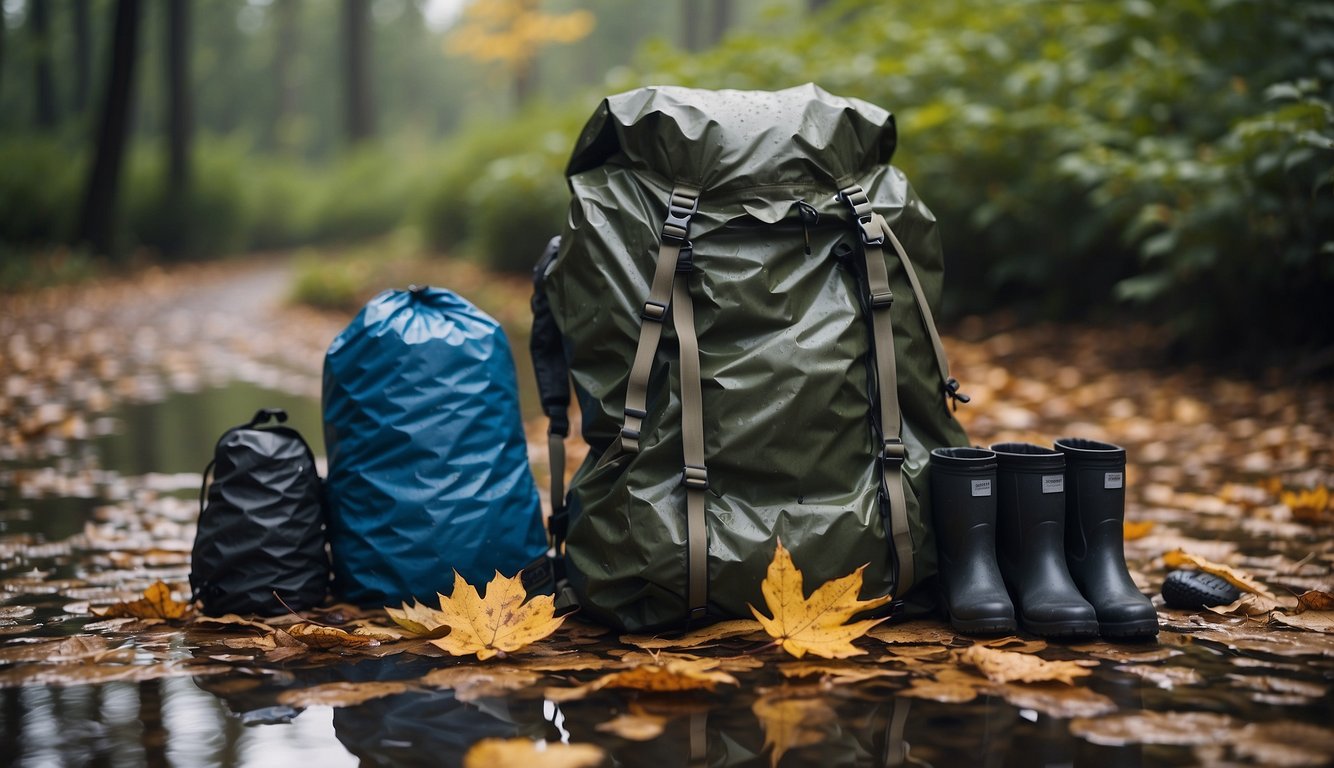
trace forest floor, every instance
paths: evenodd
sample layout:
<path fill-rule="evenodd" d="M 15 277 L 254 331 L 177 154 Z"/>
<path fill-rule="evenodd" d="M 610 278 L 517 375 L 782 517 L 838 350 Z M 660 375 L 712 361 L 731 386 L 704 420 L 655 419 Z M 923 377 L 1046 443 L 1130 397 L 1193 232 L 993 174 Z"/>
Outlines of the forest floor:
<path fill-rule="evenodd" d="M 887 622 L 856 642 L 861 656 L 823 662 L 789 659 L 755 628 L 703 639 L 620 637 L 595 626 L 568 620 L 555 634 L 501 660 L 459 660 L 395 625 L 384 612 L 340 607 L 270 620 L 210 619 L 185 612 L 170 618 L 110 617 L 161 581 L 185 598 L 200 474 L 177 471 L 124 472 L 109 468 L 100 441 L 125 431 L 122 410 L 242 382 L 316 401 L 324 350 L 351 316 L 290 305 L 292 266 L 285 257 L 258 257 L 219 264 L 148 270 L 130 277 L 0 297 L 0 589 L 0 688 L 97 685 L 189 676 L 239 716 L 324 706 L 377 718 L 430 710 L 423 703 L 443 693 L 494 720 L 448 748 L 455 761 L 482 736 L 500 736 L 495 749 L 538 749 L 529 765 L 552 759 L 560 740 L 587 747 L 570 759 L 629 761 L 644 741 L 687 752 L 731 750 L 755 760 L 820 763 L 843 751 L 902 751 L 905 721 L 918 758 L 940 763 L 1008 754 L 1013 765 L 1030 741 L 1076 755 L 1086 748 L 1130 750 L 1153 764 L 1325 765 L 1334 753 L 1334 612 L 1327 601 L 1334 590 L 1334 384 L 1293 381 L 1276 369 L 1244 381 L 1194 366 L 1164 367 L 1152 328 L 1016 327 L 1002 318 L 968 318 L 944 338 L 954 372 L 973 401 L 957 411 L 974 444 L 1023 439 L 1044 444 L 1068 434 L 1121 444 L 1128 449 L 1126 551 L 1134 580 L 1159 606 L 1161 634 L 1152 644 L 1050 643 L 1028 635 L 982 640 L 957 635 L 942 621 Z M 1217 572 L 1249 589 L 1236 604 L 1197 612 L 1167 609 L 1158 594 L 1165 575 L 1183 562 Z M 488 277 L 436 263 L 418 282 L 486 285 L 484 307 L 511 326 L 515 352 L 522 350 L 527 280 Z M 345 721 L 337 736 L 352 753 L 398 754 L 385 732 L 360 742 Z M 43 504 L 80 499 L 78 518 L 58 534 L 41 520 Z M 545 423 L 528 424 L 534 472 L 545 486 Z M 928 725 L 951 721 L 970 736 L 931 735 Z M 678 691 L 627 672 L 661 669 Z M 307 635 L 311 625 L 348 630 L 319 640 Z M 150 593 L 171 614 L 176 602 Z M 994 666 L 977 659 L 1001 651 Z M 486 702 L 508 705 L 502 718 Z M 912 717 L 898 708 L 917 701 Z"/>

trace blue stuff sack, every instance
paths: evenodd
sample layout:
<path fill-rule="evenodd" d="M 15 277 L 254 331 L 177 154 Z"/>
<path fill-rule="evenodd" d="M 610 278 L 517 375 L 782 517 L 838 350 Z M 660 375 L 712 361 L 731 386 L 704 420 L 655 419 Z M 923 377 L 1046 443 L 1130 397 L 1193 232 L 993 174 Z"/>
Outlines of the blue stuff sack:
<path fill-rule="evenodd" d="M 510 577 L 522 571 L 530 591 L 551 591 L 540 503 L 528 462 L 510 346 L 498 322 L 447 289 L 414 287 L 407 291 L 386 291 L 375 297 L 328 347 L 323 371 L 323 416 L 329 464 L 326 482 L 335 595 L 358 605 L 394 605 L 417 598 L 433 605 L 435 594 L 452 592 L 454 570 L 472 585 L 482 586 L 498 572 Z"/>

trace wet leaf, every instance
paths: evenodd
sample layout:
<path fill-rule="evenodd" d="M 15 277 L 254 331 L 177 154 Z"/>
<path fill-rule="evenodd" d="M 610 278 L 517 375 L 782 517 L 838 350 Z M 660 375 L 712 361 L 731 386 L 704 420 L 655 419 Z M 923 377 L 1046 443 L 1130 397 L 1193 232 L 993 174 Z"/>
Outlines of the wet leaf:
<path fill-rule="evenodd" d="M 1240 590 L 1272 598 L 1276 596 L 1265 585 L 1256 580 L 1250 575 L 1226 565 L 1214 562 L 1178 549 L 1164 554 L 1164 563 L 1171 568 L 1191 566 L 1224 579 Z"/>
<path fill-rule="evenodd" d="M 887 596 L 864 601 L 859 599 L 862 583 L 863 565 L 847 576 L 827 582 L 816 589 L 809 598 L 805 597 L 802 572 L 796 568 L 789 553 L 779 541 L 773 558 L 760 588 L 772 619 L 750 606 L 751 611 L 769 635 L 786 651 L 797 659 L 809 653 L 825 658 L 844 658 L 865 653 L 851 643 L 885 619 L 866 620 L 847 624 L 853 615 L 887 604 L 892 598 Z"/>
<path fill-rule="evenodd" d="M 1334 506 L 1329 487 L 1322 485 L 1312 489 L 1303 489 L 1296 491 L 1285 491 L 1280 494 L 1280 502 L 1292 512 L 1293 518 L 1312 523 L 1328 522 L 1334 515 Z"/>
<path fill-rule="evenodd" d="M 771 765 L 776 767 L 784 755 L 790 750 L 820 743 L 827 738 L 826 726 L 834 721 L 836 716 L 831 706 L 822 699 L 785 697 L 780 694 L 757 698 L 751 709 L 764 728 L 765 738 L 764 747 L 771 750 Z"/>
<path fill-rule="evenodd" d="M 1074 678 L 1088 676 L 1092 672 L 1087 668 L 1073 661 L 1047 661 L 1032 655 L 999 650 L 976 645 L 965 649 L 957 650 L 953 653 L 959 662 L 975 666 L 989 679 L 997 683 L 1021 682 L 1047 682 L 1056 681 L 1074 685 Z"/>
<path fill-rule="evenodd" d="M 659 737 L 663 732 L 668 719 L 662 716 L 649 714 L 638 707 L 632 707 L 632 712 L 620 715 L 608 721 L 599 724 L 595 727 L 599 732 L 610 733 L 621 738 L 631 741 L 650 741 Z"/>
<path fill-rule="evenodd" d="M 755 620 L 731 620 L 721 622 L 689 632 L 676 638 L 642 635 L 626 635 L 619 638 L 622 643 L 634 645 L 647 650 L 674 648 L 692 648 L 726 639 L 765 632 L 763 626 Z"/>
<path fill-rule="evenodd" d="M 522 738 L 512 739 L 487 738 L 477 742 L 464 755 L 463 768 L 511 768 L 516 765 L 525 768 L 591 768 L 602 763 L 605 753 L 601 748 L 592 745 L 537 742 Z"/>
<path fill-rule="evenodd" d="M 1329 690 L 1328 686 L 1311 681 L 1271 675 L 1249 675 L 1232 673 L 1227 675 L 1227 679 L 1236 687 L 1267 693 L 1289 694 L 1311 699 L 1323 697 Z"/>
<path fill-rule="evenodd" d="M 291 626 L 286 629 L 287 634 L 309 648 L 326 651 L 356 648 L 378 645 L 378 641 L 372 638 L 353 634 L 337 628 L 305 623 Z"/>
<path fill-rule="evenodd" d="M 1140 521 L 1128 521 L 1124 521 L 1123 530 L 1124 541 L 1130 541 L 1140 539 L 1146 537 L 1152 532 L 1156 525 L 1154 521 L 1150 520 Z"/>
<path fill-rule="evenodd" d="M 868 636 L 887 644 L 934 644 L 949 645 L 959 640 L 959 636 L 946 626 L 938 622 L 923 620 L 914 620 L 901 623 L 883 624 L 874 628 L 868 632 Z"/>
<path fill-rule="evenodd" d="M 1081 686 L 1069 686 L 1051 683 L 1033 684 L 1007 684 L 999 687 L 998 692 L 1009 704 L 1020 709 L 1030 709 L 1054 718 L 1091 717 L 1117 711 L 1117 704 L 1108 697 Z"/>
<path fill-rule="evenodd" d="M 1243 593 L 1241 597 L 1232 603 L 1220 606 L 1208 606 L 1207 610 L 1223 615 L 1229 615 L 1255 617 L 1267 616 L 1271 612 L 1282 609 L 1296 608 L 1296 598 L 1269 596 L 1251 593 Z"/>
<path fill-rule="evenodd" d="M 189 605 L 172 599 L 170 589 L 163 581 L 157 581 L 145 590 L 143 598 L 133 601 L 118 603 L 101 610 L 93 609 L 93 615 L 105 618 L 125 618 L 175 620 L 186 617 L 191 610 Z"/>
<path fill-rule="evenodd" d="M 795 678 L 815 676 L 820 677 L 823 683 L 830 685 L 848 685 L 875 679 L 894 678 L 906 676 L 906 671 L 894 669 L 886 669 L 866 664 L 832 661 L 825 662 L 798 661 L 779 664 L 779 673 L 786 678 Z"/>
<path fill-rule="evenodd" d="M 1328 611 L 1307 611 L 1296 614 L 1273 613 L 1270 617 L 1272 621 L 1295 628 L 1317 632 L 1328 633 L 1334 633 L 1334 612 Z"/>
<path fill-rule="evenodd" d="M 1234 718 L 1221 714 L 1206 712 L 1170 712 L 1139 711 L 1094 718 L 1076 718 L 1070 722 L 1070 733 L 1093 743 L 1106 746 L 1123 746 L 1129 744 L 1160 744 L 1186 746 L 1228 741 L 1239 724 Z"/>
<path fill-rule="evenodd" d="M 1120 671 L 1135 675 L 1153 684 L 1162 689 L 1171 690 L 1178 686 L 1189 686 L 1202 684 L 1205 680 L 1196 669 L 1188 667 L 1170 666 L 1156 666 L 1144 664 L 1138 665 L 1124 665 L 1116 668 Z"/>
<path fill-rule="evenodd" d="M 298 708 L 317 706 L 344 707 L 357 705 L 372 700 L 406 692 L 411 688 L 403 682 L 368 682 L 364 683 L 344 682 L 336 682 L 285 691 L 277 697 L 279 703 Z"/>
<path fill-rule="evenodd" d="M 438 637 L 448 633 L 449 627 L 442 614 L 414 600 L 412 607 L 403 601 L 401 609 L 385 607 L 385 611 L 396 624 L 412 634 L 420 636 Z"/>
<path fill-rule="evenodd" d="M 1325 591 L 1311 590 L 1302 594 L 1298 599 L 1297 614 L 1306 611 L 1334 611 L 1334 594 Z"/>
<path fill-rule="evenodd" d="M 1182 655 L 1182 651 L 1161 645 L 1142 649 L 1136 647 L 1101 642 L 1069 646 L 1069 650 L 1101 659 L 1124 663 L 1144 664 L 1163 661 L 1173 657 Z"/>
<path fill-rule="evenodd" d="M 978 686 L 962 679 L 936 680 L 916 680 L 906 689 L 899 691 L 897 695 L 913 698 L 918 698 L 945 703 L 964 703 L 974 700 L 979 694 Z"/>
<path fill-rule="evenodd" d="M 519 576 L 505 577 L 497 572 L 486 588 L 485 599 L 456 573 L 452 597 L 440 596 L 440 620 L 452 628 L 445 638 L 431 640 L 432 644 L 453 655 L 475 655 L 480 661 L 517 650 L 550 635 L 562 624 L 563 618 L 554 617 L 554 598 L 549 595 L 539 595 L 525 602 L 526 592 Z"/>
<path fill-rule="evenodd" d="M 1239 757 L 1251 760 L 1258 764 L 1278 768 L 1292 768 L 1328 765 L 1331 756 L 1334 752 L 1334 730 L 1313 724 L 1285 721 L 1260 723 L 1250 723 L 1241 728 L 1232 739 L 1233 750 Z"/>
<path fill-rule="evenodd" d="M 499 696 L 507 692 L 518 690 L 534 685 L 542 677 L 537 672 L 518 668 L 493 665 L 447 667 L 434 670 L 422 678 L 422 683 L 429 686 L 453 690 L 457 699 L 464 702 L 473 701 L 479 698 Z"/>
<path fill-rule="evenodd" d="M 191 626 L 196 627 L 202 626 L 223 628 L 230 627 L 243 627 L 257 629 L 266 632 L 272 632 L 274 628 L 268 624 L 258 621 L 245 618 L 235 614 L 227 614 L 220 617 L 197 616 L 190 622 Z"/>
<path fill-rule="evenodd" d="M 594 692 L 606 688 L 623 688 L 653 692 L 712 691 L 719 685 L 738 685 L 736 678 L 729 674 L 718 670 L 718 661 L 710 659 L 685 660 L 681 659 L 668 659 L 655 663 L 641 664 L 626 670 L 609 673 L 587 684 L 571 688 L 548 688 L 545 692 L 546 698 L 559 702 L 581 699 Z"/>

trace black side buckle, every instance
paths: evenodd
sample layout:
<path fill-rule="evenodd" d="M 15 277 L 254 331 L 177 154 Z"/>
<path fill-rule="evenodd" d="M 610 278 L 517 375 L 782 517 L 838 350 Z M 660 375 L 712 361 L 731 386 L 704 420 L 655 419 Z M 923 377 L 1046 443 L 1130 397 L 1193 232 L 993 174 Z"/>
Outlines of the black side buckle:
<path fill-rule="evenodd" d="M 709 487 L 707 467 L 692 465 L 685 465 L 683 475 L 683 483 L 687 488 L 699 490 L 707 490 Z"/>
<path fill-rule="evenodd" d="M 690 196 L 674 191 L 670 199 L 667 214 L 661 234 L 661 238 L 664 242 L 685 244 L 691 217 L 698 211 L 699 201 L 698 196 Z"/>
<path fill-rule="evenodd" d="M 643 320 L 661 323 L 667 315 L 668 304 L 647 299 L 641 312 L 641 317 Z"/>
<path fill-rule="evenodd" d="M 882 461 L 892 464 L 895 466 L 900 466 L 906 461 L 906 447 L 900 438 L 886 438 L 882 444 L 882 450 L 879 457 Z"/>
<path fill-rule="evenodd" d="M 859 232 L 862 242 L 865 246 L 874 246 L 883 245 L 886 240 L 884 229 L 874 225 L 874 217 L 870 215 L 857 217 L 858 227 Z M 878 232 L 878 236 L 873 238 L 871 236 L 871 232 Z"/>
<path fill-rule="evenodd" d="M 692 272 L 694 268 L 693 257 L 693 244 L 687 239 L 680 248 L 675 270 L 676 274 L 688 274 Z"/>

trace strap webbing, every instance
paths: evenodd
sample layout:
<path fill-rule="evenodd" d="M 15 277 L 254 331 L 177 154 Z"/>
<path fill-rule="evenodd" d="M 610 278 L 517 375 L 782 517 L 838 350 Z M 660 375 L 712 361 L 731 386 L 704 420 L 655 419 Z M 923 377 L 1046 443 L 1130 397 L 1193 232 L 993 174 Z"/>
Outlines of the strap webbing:
<path fill-rule="evenodd" d="M 901 422 L 897 386 L 896 363 L 890 310 L 893 302 L 883 248 L 887 229 L 882 218 L 873 215 L 869 199 L 860 186 L 854 185 L 841 191 L 840 195 L 854 210 L 864 258 L 867 282 L 866 286 L 872 317 L 872 338 L 875 361 L 877 398 L 882 445 L 879 457 L 883 487 L 890 503 L 890 529 L 898 567 L 895 589 L 900 594 L 915 581 L 912 539 L 908 523 L 907 504 L 902 473 L 906 452 L 901 436 Z"/>
<path fill-rule="evenodd" d="M 702 399 L 699 349 L 687 273 L 679 273 L 674 283 L 672 314 L 680 352 L 681 408 L 684 468 L 683 476 L 687 499 L 687 602 L 690 621 L 703 619 L 706 611 L 708 575 L 707 566 L 707 531 L 705 510 L 708 476 L 705 460 Z"/>
<path fill-rule="evenodd" d="M 672 285 L 681 251 L 686 244 L 690 218 L 697 211 L 699 191 L 690 187 L 678 186 L 672 192 L 660 242 L 657 263 L 649 294 L 641 313 L 641 322 L 638 342 L 628 381 L 621 440 L 622 450 L 628 453 L 638 453 L 641 423 L 647 414 L 647 386 L 669 305 Z"/>

